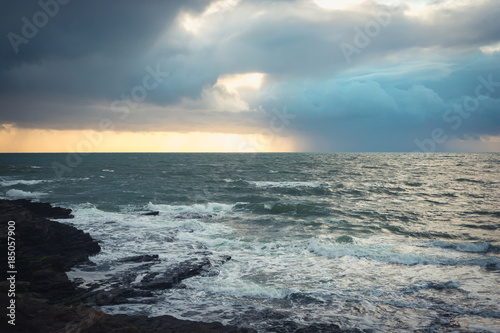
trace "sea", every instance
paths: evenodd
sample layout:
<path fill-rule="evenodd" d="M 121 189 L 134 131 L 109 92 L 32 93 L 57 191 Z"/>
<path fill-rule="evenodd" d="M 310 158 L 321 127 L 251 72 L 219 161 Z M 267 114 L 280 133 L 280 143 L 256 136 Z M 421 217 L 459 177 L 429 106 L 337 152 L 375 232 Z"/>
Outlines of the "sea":
<path fill-rule="evenodd" d="M 67 274 L 84 285 L 105 280 L 122 269 L 119 259 L 139 255 L 159 255 L 158 269 L 204 255 L 215 262 L 223 256 L 231 256 L 231 260 L 217 265 L 215 272 L 185 279 L 182 287 L 157 291 L 152 301 L 131 300 L 126 304 L 101 306 L 105 312 L 154 316 L 171 315 L 177 318 L 253 328 L 260 332 L 294 332 L 305 327 L 336 324 L 342 329 L 360 332 L 500 332 L 500 154 L 408 153 L 277 153 L 222 154 L 118 153 L 114 154 L 0 154 L 0 197 L 10 199 L 27 198 L 73 209 L 74 219 L 59 221 L 74 225 L 100 242 L 102 252 L 90 258 L 96 269 L 75 268 Z M 157 210 L 158 216 L 140 215 Z"/>

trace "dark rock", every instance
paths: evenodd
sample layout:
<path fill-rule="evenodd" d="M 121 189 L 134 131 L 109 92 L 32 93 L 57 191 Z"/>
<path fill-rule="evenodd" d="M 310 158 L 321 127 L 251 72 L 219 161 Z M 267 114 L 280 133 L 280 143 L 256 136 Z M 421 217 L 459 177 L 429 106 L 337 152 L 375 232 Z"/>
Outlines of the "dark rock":
<path fill-rule="evenodd" d="M 341 329 L 338 325 L 334 324 L 314 324 L 309 326 L 297 329 L 294 333 L 347 333 L 345 332 L 354 333 L 362 333 L 363 331 L 357 329 L 349 330 L 345 330 Z"/>
<path fill-rule="evenodd" d="M 208 258 L 204 258 L 200 260 L 195 259 L 182 262 L 168 271 L 162 274 L 156 273 L 151 273 L 145 276 L 139 284 L 138 288 L 143 289 L 168 289 L 179 283 L 185 279 L 196 276 L 208 271 L 211 265 Z"/>
<path fill-rule="evenodd" d="M 149 318 L 145 316 L 130 316 L 116 315 L 117 319 L 123 319 L 132 324 L 142 327 L 154 330 L 156 332 L 195 333 L 206 333 L 210 332 L 215 333 L 255 333 L 255 330 L 239 327 L 228 327 L 218 323 L 200 323 L 181 320 L 168 316 L 162 316 L 153 318 Z"/>
<path fill-rule="evenodd" d="M 183 280 L 192 277 L 203 274 L 209 271 L 211 264 L 208 258 L 203 258 L 201 259 L 187 260 L 171 268 L 167 271 L 162 273 L 156 272 L 152 272 L 143 277 L 137 288 L 149 290 L 159 289 L 160 290 L 173 288 Z"/>
<path fill-rule="evenodd" d="M 306 326 L 297 323 L 293 321 L 286 321 L 282 322 L 280 321 L 276 321 L 276 326 L 272 330 L 272 332 L 279 333 L 363 333 L 363 331 L 356 329 L 349 329 L 345 330 L 340 328 L 337 324 L 313 324 Z"/>
<path fill-rule="evenodd" d="M 82 294 L 79 299 L 90 305 L 99 306 L 111 305 L 124 304 L 129 303 L 129 298 L 152 298 L 154 297 L 153 293 L 149 291 L 139 290 L 132 288 L 124 288 L 120 289 L 114 289 L 109 291 L 101 290 L 93 291 L 86 293 Z"/>
<path fill-rule="evenodd" d="M 159 215 L 159 211 L 150 211 L 152 212 L 143 213 L 140 215 L 145 216 L 157 216 Z"/>
<path fill-rule="evenodd" d="M 205 323 L 180 320 L 170 316 L 165 316 L 149 318 L 145 316 L 113 315 L 106 314 L 99 310 L 81 306 L 71 307 L 49 304 L 31 294 L 18 294 L 16 308 L 16 326 L 9 325 L 6 320 L 0 320 L 0 332 L 7 333 L 27 332 L 36 333 L 70 332 L 93 333 L 111 332 L 120 333 L 246 333 L 254 333 L 254 330 L 235 327 L 228 327 L 218 323 Z M 0 303 L 5 305 L 8 300 L 6 293 L 1 293 L 0 298 Z"/>
<path fill-rule="evenodd" d="M 231 260 L 232 257 L 228 255 L 224 255 L 219 257 L 220 261 L 220 264 L 226 263 L 227 261 Z"/>
<path fill-rule="evenodd" d="M 6 320 L 0 320 L 0 332 L 82 332 L 87 333 L 110 332 L 137 332 L 144 333 L 175 332 L 179 333 L 196 332 L 228 332 L 256 332 L 245 328 L 227 327 L 219 323 L 205 323 L 180 320 L 169 316 L 149 318 L 145 316 L 108 315 L 99 310 L 83 306 L 65 306 L 65 304 L 79 304 L 83 301 L 95 305 L 102 305 L 128 303 L 130 298 L 139 299 L 144 298 L 144 303 L 154 300 L 154 292 L 130 286 L 141 270 L 149 269 L 158 259 L 157 255 L 134 256 L 122 259 L 123 263 L 139 265 L 126 273 L 114 283 L 114 288 L 104 291 L 99 283 L 94 283 L 87 289 L 78 288 L 76 283 L 70 281 L 65 272 L 77 264 L 88 263 L 88 256 L 100 252 L 100 246 L 87 234 L 72 226 L 48 220 L 44 217 L 65 218 L 71 217 L 71 211 L 55 207 L 48 204 L 32 203 L 26 200 L 0 200 L 0 252 L 7 253 L 7 241 L 8 221 L 15 221 L 16 253 L 16 314 L 16 326 L 9 325 Z M 183 279 L 200 274 L 211 266 L 210 262 L 207 258 L 183 262 L 170 271 L 162 274 L 150 274 L 150 280 L 172 286 Z M 6 292 L 0 292 L 0 303 L 2 307 L 8 305 L 9 299 Z M 7 256 L 0 256 L 0 266 L 7 267 Z M 6 281 L 6 269 L 0 275 L 2 281 Z M 4 283 L 0 283 L 0 291 L 9 287 Z M 96 266 L 87 265 L 86 270 L 96 269 Z"/>
<path fill-rule="evenodd" d="M 199 275 L 206 270 L 211 266 L 210 262 L 208 258 L 204 258 L 200 260 L 190 260 L 180 263 L 176 270 L 175 275 L 179 281 L 192 277 Z"/>
<path fill-rule="evenodd" d="M 211 259 L 209 267 L 205 267 L 204 271 L 200 273 L 202 276 L 211 277 L 219 275 L 221 266 L 228 261 L 231 260 L 231 256 L 227 255 L 221 256 L 220 257 Z"/>
<path fill-rule="evenodd" d="M 172 276 L 163 276 L 155 277 L 159 275 L 157 274 L 153 274 L 155 275 L 148 275 L 144 277 L 140 284 L 139 283 L 138 288 L 143 289 L 153 290 L 154 289 L 161 290 L 173 288 L 173 287 L 176 283 L 176 282 Z"/>
<path fill-rule="evenodd" d="M 25 208 L 31 212 L 41 217 L 50 218 L 62 219 L 69 218 L 73 218 L 71 209 L 67 209 L 59 207 L 54 207 L 49 203 L 33 202 L 29 201 L 31 200 L 21 199 L 10 201 L 14 204 Z"/>
<path fill-rule="evenodd" d="M 69 295 L 74 289 L 74 284 L 68 280 L 65 272 L 71 269 L 74 265 L 88 261 L 88 256 L 100 252 L 100 247 L 89 235 L 72 226 L 48 220 L 40 216 L 45 209 L 44 215 L 63 215 L 60 211 L 48 204 L 31 203 L 26 200 L 18 200 L 12 201 L 0 200 L 0 233 L 6 234 L 8 221 L 15 221 L 15 230 L 17 254 L 16 259 L 17 280 L 30 282 L 30 290 L 41 293 L 45 297 L 52 301 L 59 301 Z M 0 238 L 0 247 L 2 252 L 7 252 L 6 238 Z M 7 256 L 0 256 L 0 263 L 1 267 L 7 267 Z M 5 280 L 7 271 L 3 270 L 0 274 L 1 280 Z M 69 212 L 64 209 L 64 215 L 69 216 Z"/>

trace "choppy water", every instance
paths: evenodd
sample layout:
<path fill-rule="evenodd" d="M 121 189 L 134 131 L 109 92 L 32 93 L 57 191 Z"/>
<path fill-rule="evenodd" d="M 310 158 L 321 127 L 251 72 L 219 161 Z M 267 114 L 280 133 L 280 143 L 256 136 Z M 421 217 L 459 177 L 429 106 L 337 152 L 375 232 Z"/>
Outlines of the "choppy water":
<path fill-rule="evenodd" d="M 186 319 L 212 321 L 255 328 L 262 332 L 286 331 L 290 324 L 335 323 L 344 328 L 356 328 L 366 332 L 455 331 L 500 332 L 500 154 L 93 154 L 85 156 L 82 163 L 58 179 L 51 167 L 53 162 L 65 163 L 65 154 L 1 154 L 0 159 L 0 196 L 10 198 L 29 197 L 74 209 L 75 219 L 68 221 L 101 241 L 102 252 L 91 259 L 100 267 L 100 275 L 119 269 L 111 264 L 118 258 L 140 254 L 157 254 L 167 262 L 180 261 L 197 255 L 201 245 L 215 256 L 231 255 L 233 259 L 221 266 L 217 276 L 196 277 L 185 280 L 186 289 L 173 289 L 162 292 L 154 304 L 128 304 L 103 308 L 110 313 L 144 313 L 152 316 L 167 314 Z M 76 269 L 70 276 L 91 280 L 100 278 Z M 139 216 L 149 210 L 160 210 L 160 216 Z"/>

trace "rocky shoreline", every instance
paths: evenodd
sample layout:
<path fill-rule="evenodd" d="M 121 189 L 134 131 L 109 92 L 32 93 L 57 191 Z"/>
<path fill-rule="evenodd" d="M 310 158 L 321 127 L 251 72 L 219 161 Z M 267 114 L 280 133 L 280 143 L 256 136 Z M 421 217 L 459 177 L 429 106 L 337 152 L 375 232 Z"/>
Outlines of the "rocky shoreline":
<path fill-rule="evenodd" d="M 176 287 L 182 287 L 181 280 L 198 275 L 211 275 L 215 268 L 231 258 L 228 256 L 219 258 L 216 263 L 204 257 L 181 263 L 168 272 L 152 272 L 142 280 L 141 285 L 131 284 L 137 274 L 145 271 L 158 260 L 157 256 L 151 255 L 123 258 L 131 267 L 129 271 L 119 276 L 111 288 L 102 289 L 97 286 L 87 286 L 81 289 L 76 282 L 70 281 L 66 273 L 74 266 L 83 264 L 92 265 L 88 258 L 100 251 L 100 245 L 87 234 L 70 225 L 48 220 L 52 218 L 62 219 L 72 217 L 71 210 L 51 206 L 47 203 L 34 203 L 27 200 L 0 200 L 0 253 L 0 261 L 3 268 L 1 272 L 0 297 L 2 308 L 6 309 L 15 298 L 15 327 L 8 323 L 9 317 L 4 314 L 0 326 L 1 332 L 180 332 L 256 332 L 247 328 L 223 326 L 219 323 L 205 323 L 180 320 L 170 316 L 155 317 L 120 315 L 109 315 L 92 308 L 93 305 L 104 305 L 125 303 L 128 298 L 148 298 L 154 290 Z M 10 287 L 8 271 L 8 221 L 15 221 L 15 245 L 16 249 L 15 266 L 15 297 L 8 297 Z"/>

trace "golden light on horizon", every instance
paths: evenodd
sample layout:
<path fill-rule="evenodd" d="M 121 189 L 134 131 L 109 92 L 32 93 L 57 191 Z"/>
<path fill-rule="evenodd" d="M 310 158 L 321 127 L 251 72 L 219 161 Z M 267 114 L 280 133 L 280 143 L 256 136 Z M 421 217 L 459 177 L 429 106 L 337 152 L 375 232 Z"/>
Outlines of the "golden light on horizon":
<path fill-rule="evenodd" d="M 13 127 L 9 125 L 4 125 L 5 129 L 0 132 L 0 152 L 6 153 L 11 152 L 35 152 L 39 153 L 60 152 L 78 152 L 82 153 L 103 152 L 293 152 L 297 148 L 293 139 L 274 136 L 270 137 L 257 134 L 248 134 L 242 135 L 238 134 L 195 132 L 187 133 L 165 132 L 100 132 L 88 130 L 62 130 L 22 129 Z"/>
<path fill-rule="evenodd" d="M 477 138 L 473 138 L 469 137 L 461 138 L 454 138 L 445 143 L 448 150 L 452 151 L 473 152 L 496 152 L 496 153 L 500 152 L 500 135 L 496 136 L 482 135 Z"/>

